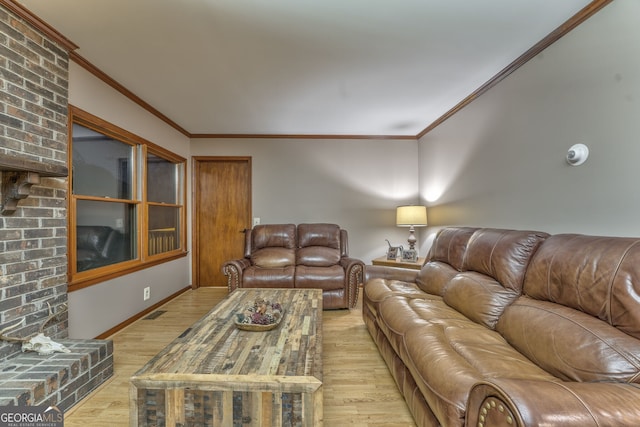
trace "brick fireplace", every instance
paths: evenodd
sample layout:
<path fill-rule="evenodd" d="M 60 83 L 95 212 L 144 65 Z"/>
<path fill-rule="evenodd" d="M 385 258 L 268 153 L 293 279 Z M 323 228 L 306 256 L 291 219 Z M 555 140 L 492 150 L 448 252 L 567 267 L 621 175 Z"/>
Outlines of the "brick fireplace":
<path fill-rule="evenodd" d="M 113 374 L 112 344 L 109 340 L 72 340 L 68 338 L 67 293 L 67 197 L 68 79 L 69 53 L 75 46 L 20 6 L 10 0 L 0 0 L 0 171 L 2 178 L 0 194 L 0 329 L 7 338 L 0 341 L 0 405 L 57 405 L 62 409 L 68 408 Z M 71 352 L 42 356 L 32 352 L 22 353 L 21 344 L 10 339 L 25 339 L 40 332 L 65 345 Z"/>

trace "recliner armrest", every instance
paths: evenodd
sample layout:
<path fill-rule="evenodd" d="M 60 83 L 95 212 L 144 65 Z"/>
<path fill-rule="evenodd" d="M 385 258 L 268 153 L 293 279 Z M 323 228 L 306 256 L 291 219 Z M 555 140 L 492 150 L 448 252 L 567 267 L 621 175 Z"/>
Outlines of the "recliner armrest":
<path fill-rule="evenodd" d="M 605 382 L 592 383 L 503 379 L 496 379 L 476 384 L 472 389 L 468 400 L 465 426 L 482 426 L 529 427 L 547 425 L 570 427 L 637 426 L 640 419 L 640 385 L 636 384 Z"/>
<path fill-rule="evenodd" d="M 355 258 L 347 257 L 344 257 L 340 258 L 340 265 L 346 270 L 352 269 L 355 265 L 359 265 L 364 266 L 364 263 L 360 260 Z"/>
<path fill-rule="evenodd" d="M 364 277 L 364 263 L 359 259 L 348 257 L 342 257 L 340 260 L 340 265 L 345 269 L 345 278 L 346 282 L 349 308 L 354 308 L 357 304 L 359 288 L 360 284 L 363 283 Z"/>
<path fill-rule="evenodd" d="M 225 276 L 227 276 L 228 288 L 229 292 L 231 292 L 240 286 L 242 282 L 243 271 L 251 265 L 250 259 L 244 258 L 240 259 L 226 261 L 222 266 L 222 271 Z"/>

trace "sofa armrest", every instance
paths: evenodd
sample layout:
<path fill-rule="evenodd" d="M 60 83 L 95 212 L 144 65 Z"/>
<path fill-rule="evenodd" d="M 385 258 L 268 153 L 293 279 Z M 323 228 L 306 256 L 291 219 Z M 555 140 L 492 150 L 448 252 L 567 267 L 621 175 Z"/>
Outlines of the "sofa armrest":
<path fill-rule="evenodd" d="M 419 270 L 376 265 L 367 265 L 365 269 L 365 283 L 372 279 L 377 278 L 391 280 L 395 280 L 412 283 L 415 283 L 419 272 Z"/>
<path fill-rule="evenodd" d="M 640 422 L 640 385 L 624 383 L 591 383 L 501 379 L 496 379 L 489 382 L 478 383 L 471 390 L 468 402 L 465 426 L 475 426 L 482 425 L 486 427 L 502 426 L 509 427 L 528 427 L 548 425 L 571 427 L 637 426 Z"/>
<path fill-rule="evenodd" d="M 348 304 L 349 308 L 355 308 L 357 303 L 360 284 L 363 283 L 364 277 L 364 263 L 359 259 L 348 257 L 342 257 L 339 264 L 344 268 L 348 299 Z"/>
<path fill-rule="evenodd" d="M 251 264 L 250 260 L 246 258 L 242 258 L 240 259 L 226 261 L 222 266 L 222 271 L 225 276 L 227 276 L 228 288 L 229 292 L 233 291 L 237 288 L 241 287 L 243 274 L 244 270 L 250 266 Z"/>

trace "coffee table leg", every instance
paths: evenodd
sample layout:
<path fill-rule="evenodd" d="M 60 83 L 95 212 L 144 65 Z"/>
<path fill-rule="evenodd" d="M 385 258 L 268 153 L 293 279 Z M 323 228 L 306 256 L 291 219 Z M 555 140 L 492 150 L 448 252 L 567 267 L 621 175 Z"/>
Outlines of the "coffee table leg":
<path fill-rule="evenodd" d="M 185 399 L 183 388 L 170 388 L 166 390 L 165 406 L 166 414 L 166 426 L 184 425 L 185 421 L 185 409 L 184 405 Z"/>
<path fill-rule="evenodd" d="M 312 393 L 303 393 L 303 402 L 304 408 L 303 425 L 310 427 L 323 427 L 323 390 L 321 384 L 320 387 Z"/>
<path fill-rule="evenodd" d="M 222 418 L 221 427 L 233 427 L 233 391 L 224 391 L 222 394 L 222 401 L 223 399 L 222 408 L 223 406 L 222 413 Z"/>
<path fill-rule="evenodd" d="M 129 418 L 129 423 L 130 427 L 138 427 L 139 423 L 138 404 L 138 391 L 136 386 L 132 383 L 130 384 L 129 399 L 129 404 L 130 402 L 129 409 L 130 413 Z"/>

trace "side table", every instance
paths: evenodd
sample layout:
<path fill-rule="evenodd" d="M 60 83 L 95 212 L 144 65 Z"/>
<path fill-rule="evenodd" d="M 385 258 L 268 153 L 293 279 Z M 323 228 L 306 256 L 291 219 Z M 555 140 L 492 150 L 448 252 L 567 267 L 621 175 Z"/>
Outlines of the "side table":
<path fill-rule="evenodd" d="M 395 260 L 389 260 L 385 257 L 387 256 L 383 256 L 372 260 L 372 264 L 375 265 L 385 266 L 399 268 L 404 268 L 411 269 L 420 270 L 425 261 L 425 257 L 419 257 L 416 262 L 403 261 L 402 259 L 398 258 Z"/>

